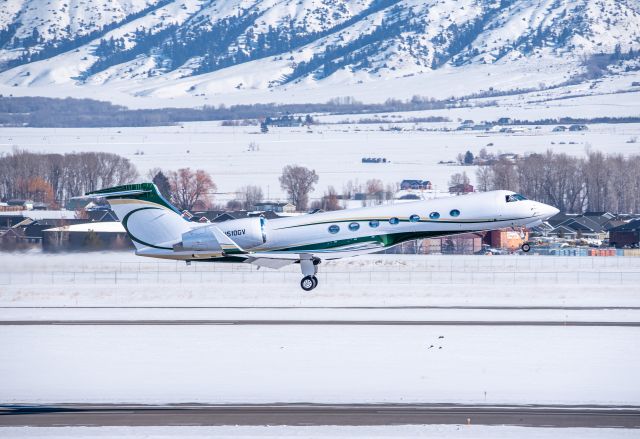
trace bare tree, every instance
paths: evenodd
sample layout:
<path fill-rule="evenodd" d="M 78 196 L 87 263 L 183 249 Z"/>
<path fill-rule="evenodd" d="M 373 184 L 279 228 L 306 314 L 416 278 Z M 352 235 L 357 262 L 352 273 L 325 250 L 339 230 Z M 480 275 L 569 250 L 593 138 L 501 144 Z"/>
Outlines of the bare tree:
<path fill-rule="evenodd" d="M 295 205 L 298 210 L 302 211 L 307 209 L 308 201 L 308 195 L 313 189 L 319 178 L 315 171 L 302 166 L 292 165 L 288 165 L 283 168 L 283 172 L 279 179 L 280 180 L 281 188 L 287 192 L 290 201 Z"/>
<path fill-rule="evenodd" d="M 477 175 L 479 189 L 508 189 L 517 190 L 529 197 L 545 203 L 553 205 L 566 212 L 583 212 L 584 210 L 632 213 L 640 211 L 640 193 L 637 189 L 640 185 L 640 155 L 634 155 L 627 158 L 619 154 L 609 155 L 587 150 L 587 158 L 572 157 L 566 154 L 549 151 L 545 154 L 532 154 L 513 163 L 503 159 L 489 166 L 479 168 Z M 515 171 L 515 184 L 513 177 Z"/>
<path fill-rule="evenodd" d="M 454 174 L 450 177 L 449 184 L 450 187 L 455 186 L 462 184 L 466 185 L 470 184 L 470 180 L 466 173 L 466 170 L 465 172 L 459 173 Z"/>
<path fill-rule="evenodd" d="M 233 199 L 235 200 L 229 200 L 226 205 L 226 209 L 231 211 L 235 211 L 243 209 L 243 204 L 241 201 L 237 200 Z"/>
<path fill-rule="evenodd" d="M 216 191 L 216 186 L 208 173 L 202 170 L 198 170 L 194 172 L 189 168 L 182 168 L 177 171 L 171 172 L 169 178 L 171 188 L 172 200 L 178 209 L 183 210 L 191 210 L 198 201 L 205 204 L 210 204 L 209 192 Z"/>
<path fill-rule="evenodd" d="M 488 191 L 493 189 L 492 185 L 493 177 L 492 168 L 489 166 L 480 166 L 476 171 L 476 175 L 477 191 Z"/>
<path fill-rule="evenodd" d="M 371 195 L 376 194 L 383 191 L 384 190 L 384 186 L 382 181 L 378 179 L 371 179 L 367 181 L 365 185 L 367 194 Z"/>
<path fill-rule="evenodd" d="M 136 179 L 138 174 L 134 165 L 127 159 L 111 153 L 96 153 L 88 152 L 64 154 L 42 154 L 16 150 L 14 152 L 0 157 L 0 198 L 29 197 L 29 182 L 36 178 L 40 178 L 51 188 L 52 198 L 63 204 L 64 201 L 94 189 L 130 183 Z M 38 184 L 42 190 L 42 181 Z"/>
<path fill-rule="evenodd" d="M 237 191 L 240 197 L 244 209 L 249 210 L 255 208 L 255 205 L 263 200 L 263 193 L 261 188 L 257 186 L 249 185 L 241 188 Z"/>
<path fill-rule="evenodd" d="M 368 197 L 366 198 L 373 198 L 376 204 L 381 204 L 384 199 L 385 194 L 384 193 L 384 185 L 382 181 L 378 179 L 369 179 L 365 184 Z"/>
<path fill-rule="evenodd" d="M 606 203 L 608 199 L 609 186 L 608 181 L 609 177 L 604 154 L 600 152 L 588 152 L 587 159 L 584 164 L 584 173 L 587 205 L 587 209 L 593 211 L 601 211 L 606 210 Z"/>
<path fill-rule="evenodd" d="M 493 165 L 493 176 L 492 187 L 495 189 L 504 189 L 518 191 L 518 186 L 517 175 L 514 164 L 507 159 L 502 158 Z"/>
<path fill-rule="evenodd" d="M 322 199 L 318 201 L 314 201 L 312 204 L 312 208 L 317 209 L 321 209 L 327 211 L 340 210 L 341 208 L 338 195 L 336 190 L 333 186 L 329 186 Z"/>
<path fill-rule="evenodd" d="M 354 182 L 353 180 L 348 180 L 343 186 L 343 198 L 346 199 L 352 199 L 355 194 L 362 191 L 361 185 L 359 184 L 357 178 Z"/>

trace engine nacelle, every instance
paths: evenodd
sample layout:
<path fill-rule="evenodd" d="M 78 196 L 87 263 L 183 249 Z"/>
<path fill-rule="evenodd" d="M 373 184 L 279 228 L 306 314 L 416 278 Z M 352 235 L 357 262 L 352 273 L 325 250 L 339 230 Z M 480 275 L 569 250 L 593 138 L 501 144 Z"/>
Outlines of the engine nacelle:
<path fill-rule="evenodd" d="M 212 232 L 212 227 L 217 227 L 239 246 L 244 249 L 251 249 L 260 245 L 266 242 L 266 234 L 265 230 L 266 220 L 262 217 L 246 218 L 205 225 L 189 231 L 182 235 L 182 249 L 190 251 L 211 251 L 213 252 L 222 251 L 221 247 Z"/>
<path fill-rule="evenodd" d="M 182 235 L 182 250 L 197 251 L 204 251 L 221 252 L 222 250 L 220 245 L 212 232 L 210 225 L 196 228 L 187 232 Z"/>
<path fill-rule="evenodd" d="M 216 223 L 216 226 L 221 230 L 232 240 L 242 248 L 248 250 L 259 246 L 265 243 L 267 239 L 265 227 L 266 227 L 266 219 L 262 217 L 250 217 Z"/>

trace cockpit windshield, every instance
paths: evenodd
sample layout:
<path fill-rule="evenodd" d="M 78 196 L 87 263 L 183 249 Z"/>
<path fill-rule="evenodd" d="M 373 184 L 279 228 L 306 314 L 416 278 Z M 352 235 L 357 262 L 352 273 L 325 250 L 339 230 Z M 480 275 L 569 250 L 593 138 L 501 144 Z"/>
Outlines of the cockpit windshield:
<path fill-rule="evenodd" d="M 506 202 L 514 202 L 518 201 L 527 200 L 527 198 L 520 194 L 516 194 L 511 194 L 506 196 Z"/>

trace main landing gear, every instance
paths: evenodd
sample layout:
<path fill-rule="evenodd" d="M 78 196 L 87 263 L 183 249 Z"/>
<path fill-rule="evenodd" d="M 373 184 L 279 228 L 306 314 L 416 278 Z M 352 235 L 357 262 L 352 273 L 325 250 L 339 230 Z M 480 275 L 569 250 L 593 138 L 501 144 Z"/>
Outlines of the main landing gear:
<path fill-rule="evenodd" d="M 301 288 L 306 291 L 310 291 L 315 288 L 318 284 L 318 280 L 316 276 L 312 275 L 314 276 L 305 276 L 301 281 Z"/>
<path fill-rule="evenodd" d="M 300 264 L 302 273 L 304 276 L 302 279 L 300 284 L 302 289 L 305 291 L 310 291 L 317 287 L 318 283 L 318 280 L 316 276 L 318 270 L 317 266 L 321 263 L 321 259 L 310 255 L 301 255 Z"/>

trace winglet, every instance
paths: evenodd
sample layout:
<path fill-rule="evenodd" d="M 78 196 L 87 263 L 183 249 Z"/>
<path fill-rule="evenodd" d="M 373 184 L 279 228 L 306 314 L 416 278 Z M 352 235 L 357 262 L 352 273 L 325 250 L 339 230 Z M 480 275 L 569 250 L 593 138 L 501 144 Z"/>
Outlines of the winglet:
<path fill-rule="evenodd" d="M 232 240 L 221 230 L 216 226 L 212 224 L 211 229 L 215 238 L 221 246 L 223 252 L 228 255 L 237 254 L 246 254 L 247 252 L 245 251 Z"/>

